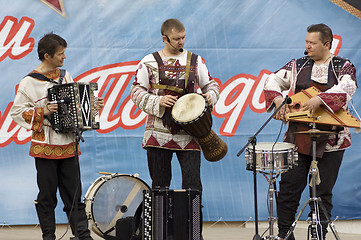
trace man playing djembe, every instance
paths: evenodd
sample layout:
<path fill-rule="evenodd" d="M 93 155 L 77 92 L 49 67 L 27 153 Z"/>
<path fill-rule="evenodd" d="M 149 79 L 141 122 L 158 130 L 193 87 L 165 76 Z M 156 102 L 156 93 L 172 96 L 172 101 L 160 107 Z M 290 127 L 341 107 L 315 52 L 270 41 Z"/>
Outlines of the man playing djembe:
<path fill-rule="evenodd" d="M 194 138 L 173 124 L 170 114 L 170 109 L 181 95 L 187 92 L 189 93 L 196 92 L 198 85 L 206 97 L 211 108 L 213 107 L 219 96 L 219 86 L 211 77 L 204 62 L 201 57 L 191 53 L 183 48 L 185 40 L 185 29 L 182 23 L 175 19 L 168 19 L 162 24 L 161 31 L 164 44 L 164 49 L 144 57 L 139 64 L 131 91 L 131 97 L 134 102 L 140 109 L 148 114 L 145 132 L 142 145 L 147 151 L 149 172 L 152 179 L 152 187 L 169 187 L 171 179 L 171 161 L 173 153 L 176 153 L 182 170 L 182 188 L 188 188 L 202 190 L 200 175 L 200 146 Z M 190 55 L 190 71 L 186 87 L 185 84 L 187 61 L 187 55 Z M 164 87 L 171 86 L 171 88 Z"/>
<path fill-rule="evenodd" d="M 187 93 L 193 93 L 197 91 L 197 86 L 201 89 L 207 99 L 209 107 L 212 109 L 219 97 L 219 86 L 210 75 L 205 64 L 203 59 L 195 54 L 183 49 L 185 38 L 185 29 L 182 23 L 176 19 L 168 19 L 162 24 L 161 31 L 164 48 L 159 51 L 144 57 L 139 64 L 136 72 L 135 79 L 131 91 L 131 98 L 138 107 L 147 114 L 146 126 L 143 140 L 142 147 L 147 150 L 148 166 L 152 182 L 152 188 L 159 187 L 169 187 L 171 182 L 171 162 L 173 153 L 176 153 L 181 168 L 182 176 L 182 189 L 194 189 L 202 191 L 202 187 L 200 175 L 201 156 L 199 144 L 195 138 L 187 133 L 174 123 L 171 118 L 171 108 L 175 103 L 179 97 Z"/>

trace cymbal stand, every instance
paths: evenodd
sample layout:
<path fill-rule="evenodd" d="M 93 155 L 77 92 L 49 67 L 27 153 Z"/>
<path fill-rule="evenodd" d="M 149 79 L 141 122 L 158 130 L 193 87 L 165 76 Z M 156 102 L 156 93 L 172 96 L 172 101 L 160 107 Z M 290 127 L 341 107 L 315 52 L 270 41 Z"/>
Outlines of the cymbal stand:
<path fill-rule="evenodd" d="M 314 209 L 311 208 L 312 214 L 310 226 L 308 228 L 308 233 L 311 234 L 311 231 L 315 231 L 315 237 L 311 235 L 311 240 L 322 240 L 326 237 L 322 231 L 319 208 L 320 206 L 323 213 L 336 240 L 340 240 L 340 239 L 334 225 L 331 221 L 326 209 L 320 197 L 316 197 L 316 177 L 318 173 L 316 152 L 316 139 L 321 136 L 316 133 L 310 135 L 312 142 L 312 162 L 310 167 L 311 179 L 311 186 L 312 190 L 311 192 L 311 196 L 306 202 L 297 216 L 295 220 L 292 224 L 284 240 L 288 239 L 294 230 L 298 221 L 306 207 L 308 205 L 313 202 L 314 206 Z M 311 129 L 316 129 L 316 125 L 314 121 L 312 124 L 313 128 Z M 321 231 L 317 231 L 320 227 Z M 310 238 L 308 234 L 308 239 Z"/>

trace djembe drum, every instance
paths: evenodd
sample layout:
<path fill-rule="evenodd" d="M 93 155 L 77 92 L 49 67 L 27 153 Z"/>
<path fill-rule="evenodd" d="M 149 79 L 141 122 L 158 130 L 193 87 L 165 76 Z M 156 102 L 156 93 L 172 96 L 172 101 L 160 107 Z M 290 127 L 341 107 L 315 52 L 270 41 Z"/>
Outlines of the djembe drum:
<path fill-rule="evenodd" d="M 228 149 L 226 143 L 211 129 L 212 123 L 211 111 L 209 107 L 206 99 L 203 95 L 195 93 L 191 93 L 180 97 L 174 105 L 171 113 L 174 121 L 178 124 L 189 134 L 197 139 L 202 149 L 204 156 L 207 160 L 212 162 L 221 160 L 226 154 Z"/>

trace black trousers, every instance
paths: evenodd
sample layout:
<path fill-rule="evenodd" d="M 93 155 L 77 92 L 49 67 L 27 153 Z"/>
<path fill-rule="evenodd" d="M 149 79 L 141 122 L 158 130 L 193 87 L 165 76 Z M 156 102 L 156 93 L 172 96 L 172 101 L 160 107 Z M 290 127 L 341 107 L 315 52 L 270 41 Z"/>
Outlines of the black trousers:
<path fill-rule="evenodd" d="M 152 181 L 152 188 L 159 187 L 169 187 L 171 182 L 172 175 L 171 164 L 173 153 L 176 153 L 181 169 L 182 175 L 182 188 L 185 189 L 191 188 L 192 189 L 196 189 L 202 192 L 202 187 L 200 175 L 201 155 L 200 151 L 193 150 L 189 151 L 176 151 L 158 148 L 153 148 L 149 147 L 151 148 L 147 148 L 148 166 L 150 174 Z"/>
<path fill-rule="evenodd" d="M 71 158 L 61 159 L 51 159 L 35 158 L 36 167 L 37 171 L 37 182 L 39 190 L 38 196 L 37 198 L 38 206 L 46 211 L 54 211 L 57 204 L 57 198 L 56 196 L 57 190 L 59 187 L 59 192 L 62 200 L 64 204 L 64 212 L 68 212 L 71 210 L 74 198 L 76 194 L 75 201 L 81 202 L 81 189 L 80 174 L 79 165 L 75 157 Z"/>
<path fill-rule="evenodd" d="M 312 156 L 300 154 L 298 156 L 298 165 L 293 169 L 286 172 L 281 175 L 280 188 L 278 195 L 277 204 L 278 225 L 279 231 L 279 237 L 284 238 L 286 235 L 292 223 L 294 222 L 302 193 L 306 186 L 310 177 L 309 172 Z M 329 216 L 331 216 L 331 211 L 333 207 L 332 202 L 332 190 L 336 181 L 343 156 L 344 150 L 339 151 L 329 152 L 324 153 L 322 158 L 317 158 L 319 171 L 321 182 L 320 184 L 316 186 L 316 195 L 321 198 L 322 202 L 326 209 Z M 326 219 L 322 211 L 320 209 L 320 217 L 322 221 Z M 323 227 L 325 233 L 327 226 L 327 224 Z M 310 206 L 313 210 L 313 205 L 311 201 Z M 312 189 L 310 186 L 310 197 Z"/>
<path fill-rule="evenodd" d="M 58 189 L 64 205 L 63 211 L 67 214 L 73 233 L 74 234 L 79 234 L 79 239 L 91 239 L 85 211 L 85 204 L 81 202 L 81 189 L 80 172 L 78 160 L 74 157 L 63 159 L 53 159 L 35 158 L 35 163 L 37 171 L 37 182 L 39 191 L 36 202 L 36 208 L 40 224 L 43 234 L 43 239 L 55 239 L 55 215 L 54 211 L 57 204 L 57 198 L 56 194 Z"/>

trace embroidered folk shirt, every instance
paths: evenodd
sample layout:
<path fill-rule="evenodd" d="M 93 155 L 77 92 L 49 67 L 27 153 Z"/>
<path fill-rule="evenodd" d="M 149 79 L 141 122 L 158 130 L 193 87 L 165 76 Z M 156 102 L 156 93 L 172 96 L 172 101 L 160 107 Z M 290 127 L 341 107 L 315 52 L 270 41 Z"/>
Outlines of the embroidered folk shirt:
<path fill-rule="evenodd" d="M 21 81 L 12 107 L 10 113 L 15 122 L 25 128 L 32 131 L 30 151 L 29 156 L 51 159 L 59 159 L 73 157 L 75 154 L 75 141 L 73 133 L 57 133 L 52 128 L 49 120 L 44 115 L 44 109 L 48 101 L 48 89 L 56 84 L 48 81 L 36 79 L 27 75 Z M 60 70 L 58 69 L 44 74 L 42 74 L 58 83 L 60 76 Z M 66 72 L 62 83 L 69 83 L 74 81 L 68 72 Z"/>
<path fill-rule="evenodd" d="M 176 134 L 172 134 L 163 124 L 162 118 L 165 113 L 166 108 L 159 104 L 161 97 L 166 94 L 163 89 L 152 88 L 153 85 L 160 85 L 158 65 L 153 55 L 149 54 L 142 59 L 138 66 L 133 85 L 131 89 L 131 97 L 133 101 L 139 109 L 147 113 L 147 117 L 145 131 L 142 144 L 144 148 L 149 147 L 153 147 L 176 150 L 200 150 L 200 147 L 196 139 L 182 130 Z M 194 92 L 197 92 L 197 86 L 202 93 L 209 93 L 212 98 L 213 106 L 219 98 L 219 87 L 216 81 L 210 75 L 203 59 L 198 55 L 195 71 L 195 75 Z M 167 78 L 177 81 L 185 79 L 187 56 L 188 51 L 184 50 L 180 55 L 168 57 L 161 56 L 164 65 L 177 66 L 177 72 L 167 71 L 165 73 Z"/>
<path fill-rule="evenodd" d="M 300 59 L 293 59 L 279 70 L 268 77 L 265 82 L 264 91 L 266 102 L 266 107 L 267 111 L 271 111 L 274 106 L 274 99 L 278 97 L 282 97 L 282 92 L 289 90 L 295 93 L 314 84 L 326 88 L 317 96 L 329 110 L 336 111 L 342 108 L 347 110 L 347 104 L 351 99 L 357 88 L 356 77 L 356 69 L 350 61 L 331 54 L 331 59 L 328 63 L 316 64 L 308 56 Z M 324 151 L 327 152 L 341 150 L 350 147 L 351 143 L 350 129 L 346 127 L 335 135 L 329 135 L 327 142 L 324 146 Z"/>

